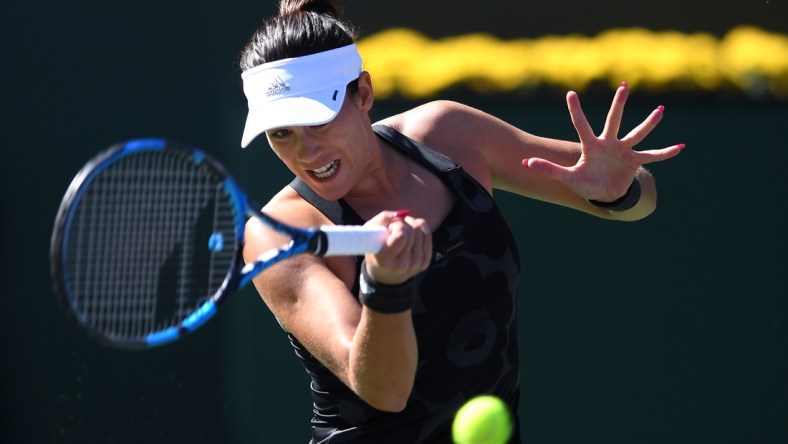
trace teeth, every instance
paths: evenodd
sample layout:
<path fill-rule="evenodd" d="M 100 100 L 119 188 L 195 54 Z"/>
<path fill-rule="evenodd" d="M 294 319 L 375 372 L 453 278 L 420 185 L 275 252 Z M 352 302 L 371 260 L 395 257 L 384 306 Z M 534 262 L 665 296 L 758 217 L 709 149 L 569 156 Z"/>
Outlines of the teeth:
<path fill-rule="evenodd" d="M 336 160 L 320 168 L 312 171 L 317 178 L 323 179 L 329 177 L 335 173 L 338 162 Z"/>
<path fill-rule="evenodd" d="M 328 164 L 323 167 L 313 171 L 316 173 L 319 174 L 324 173 L 330 169 L 333 165 L 333 162 Z"/>

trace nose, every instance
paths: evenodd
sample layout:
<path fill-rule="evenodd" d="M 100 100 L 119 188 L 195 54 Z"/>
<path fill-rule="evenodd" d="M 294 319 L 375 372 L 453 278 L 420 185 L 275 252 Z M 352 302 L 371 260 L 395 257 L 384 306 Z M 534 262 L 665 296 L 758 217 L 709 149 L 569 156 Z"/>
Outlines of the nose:
<path fill-rule="evenodd" d="M 301 134 L 301 139 L 299 145 L 299 151 L 302 159 L 307 160 L 313 159 L 319 155 L 322 150 L 322 143 L 319 137 L 312 132 L 309 127 L 305 127 Z"/>

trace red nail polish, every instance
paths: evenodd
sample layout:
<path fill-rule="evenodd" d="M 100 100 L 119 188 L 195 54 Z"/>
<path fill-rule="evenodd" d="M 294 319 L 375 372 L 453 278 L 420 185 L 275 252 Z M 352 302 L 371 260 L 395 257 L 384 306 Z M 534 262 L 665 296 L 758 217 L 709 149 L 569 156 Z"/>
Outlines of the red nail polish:
<path fill-rule="evenodd" d="M 679 144 L 678 143 L 678 147 L 681 151 L 682 150 L 685 148 L 685 144 L 683 143 Z"/>
<path fill-rule="evenodd" d="M 411 214 L 411 210 L 407 209 L 403 209 L 401 210 L 397 210 L 395 213 L 395 217 L 399 217 L 402 218 L 407 216 Z"/>
<path fill-rule="evenodd" d="M 659 105 L 658 108 L 658 110 L 662 112 L 663 110 L 664 112 L 665 108 L 663 105 Z"/>
<path fill-rule="evenodd" d="M 622 81 L 624 82 L 621 82 L 620 86 L 627 88 L 628 87 L 628 83 L 626 81 Z"/>

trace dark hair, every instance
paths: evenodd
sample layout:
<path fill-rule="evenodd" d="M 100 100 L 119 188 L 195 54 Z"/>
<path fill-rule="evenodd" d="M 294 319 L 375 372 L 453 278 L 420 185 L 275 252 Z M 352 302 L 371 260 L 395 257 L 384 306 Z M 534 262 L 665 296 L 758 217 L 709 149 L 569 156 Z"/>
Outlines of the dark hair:
<path fill-rule="evenodd" d="M 303 56 L 338 48 L 354 43 L 357 37 L 356 31 L 351 25 L 341 20 L 342 10 L 337 0 L 280 0 L 279 15 L 267 19 L 255 32 L 241 54 L 240 66 L 243 71 L 265 63 L 282 59 Z"/>

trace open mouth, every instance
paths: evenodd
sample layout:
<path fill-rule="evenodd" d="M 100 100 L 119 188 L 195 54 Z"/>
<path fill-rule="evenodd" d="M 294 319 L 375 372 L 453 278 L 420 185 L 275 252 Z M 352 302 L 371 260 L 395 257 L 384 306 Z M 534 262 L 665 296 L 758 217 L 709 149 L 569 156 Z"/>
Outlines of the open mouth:
<path fill-rule="evenodd" d="M 339 160 L 335 160 L 330 163 L 318 169 L 311 171 L 316 178 L 321 179 L 325 179 L 330 177 L 335 174 L 338 168 L 339 164 Z"/>

